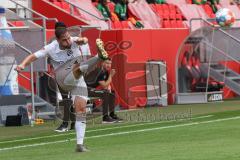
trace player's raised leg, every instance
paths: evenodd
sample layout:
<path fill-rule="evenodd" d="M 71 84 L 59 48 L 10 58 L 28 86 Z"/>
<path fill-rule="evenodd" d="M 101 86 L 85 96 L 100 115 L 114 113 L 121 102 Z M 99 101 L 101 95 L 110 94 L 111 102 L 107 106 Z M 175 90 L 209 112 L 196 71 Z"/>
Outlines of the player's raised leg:
<path fill-rule="evenodd" d="M 80 63 L 80 66 L 78 68 L 74 67 L 73 70 L 75 77 L 80 77 L 80 74 L 85 73 L 90 71 L 95 67 L 97 63 L 103 60 L 106 60 L 108 58 L 108 54 L 105 50 L 104 48 L 104 44 L 102 40 L 101 39 L 97 39 L 96 42 L 96 44 L 98 52 L 97 56 L 91 58 L 86 61 Z"/>

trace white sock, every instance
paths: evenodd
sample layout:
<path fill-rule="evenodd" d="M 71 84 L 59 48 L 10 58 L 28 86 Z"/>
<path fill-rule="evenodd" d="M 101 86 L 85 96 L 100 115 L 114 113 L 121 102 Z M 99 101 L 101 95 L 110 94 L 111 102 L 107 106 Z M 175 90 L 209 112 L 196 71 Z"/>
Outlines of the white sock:
<path fill-rule="evenodd" d="M 85 136 L 86 122 L 84 121 L 76 121 L 75 126 L 77 138 L 77 144 L 81 144 L 82 145 L 83 144 L 84 136 Z"/>

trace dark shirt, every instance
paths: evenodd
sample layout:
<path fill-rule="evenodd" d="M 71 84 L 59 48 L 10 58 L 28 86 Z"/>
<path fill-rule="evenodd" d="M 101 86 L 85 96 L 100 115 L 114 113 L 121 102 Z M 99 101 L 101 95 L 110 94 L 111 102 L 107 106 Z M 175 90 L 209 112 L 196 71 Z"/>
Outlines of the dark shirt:
<path fill-rule="evenodd" d="M 96 70 L 91 73 L 90 73 L 85 77 L 85 81 L 86 81 L 88 87 L 95 88 L 96 88 L 100 85 L 99 82 L 102 81 L 107 81 L 107 80 L 109 76 L 109 74 L 107 70 L 101 68 L 97 68 Z"/>
<path fill-rule="evenodd" d="M 111 14 L 108 7 L 107 6 L 100 3 L 97 5 L 97 9 L 101 12 L 105 19 L 106 18 L 110 18 L 111 16 Z"/>
<path fill-rule="evenodd" d="M 122 21 L 127 20 L 127 4 L 123 3 L 117 3 L 115 6 L 115 12 L 120 20 Z"/>

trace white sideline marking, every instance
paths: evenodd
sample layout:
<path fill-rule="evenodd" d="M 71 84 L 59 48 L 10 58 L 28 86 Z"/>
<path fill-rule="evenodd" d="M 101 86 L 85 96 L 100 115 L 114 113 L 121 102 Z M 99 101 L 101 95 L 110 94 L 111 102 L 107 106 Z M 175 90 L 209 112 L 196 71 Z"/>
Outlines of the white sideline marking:
<path fill-rule="evenodd" d="M 144 129 L 131 131 L 122 132 L 106 134 L 102 135 L 98 135 L 94 136 L 86 137 L 86 139 L 98 138 L 112 136 L 122 135 L 134 133 L 146 132 L 150 131 L 163 130 L 161 129 L 175 128 L 179 127 L 190 126 L 202 124 L 206 124 L 210 123 L 219 122 L 225 121 L 232 120 L 240 119 L 240 116 L 238 116 L 236 117 L 226 118 L 213 120 L 198 122 L 189 123 L 176 125 L 168 126 L 159 127 L 155 128 Z M 51 142 L 40 143 L 27 145 L 18 146 L 5 148 L 1 148 L 0 151 L 12 150 L 17 149 L 31 147 L 41 146 L 46 145 L 60 143 L 72 141 L 76 140 L 75 137 L 74 139 L 62 140 Z"/>
<path fill-rule="evenodd" d="M 113 129 L 118 129 L 132 127 L 138 126 L 149 125 L 156 124 L 167 123 L 180 121 L 189 120 L 189 119 L 192 120 L 206 118 L 212 117 L 214 115 L 208 115 L 204 116 L 198 117 L 186 119 L 173 120 L 165 121 L 153 122 L 149 122 L 138 124 L 129 125 L 123 126 L 117 126 L 108 128 L 98 129 L 93 130 L 89 130 L 89 132 L 101 131 Z"/>
<path fill-rule="evenodd" d="M 164 121 L 156 122 L 149 122 L 138 124 L 127 125 L 123 126 L 118 126 L 105 128 L 99 129 L 89 130 L 85 131 L 88 133 L 100 131 L 110 130 L 114 129 L 118 129 L 132 127 L 147 125 L 158 124 L 163 123 L 167 123 L 171 122 L 180 121 L 189 120 L 187 119 L 181 119 L 177 120 Z M 4 141 L 0 142 L 0 144 L 4 144 L 16 142 L 20 142 L 34 140 L 46 138 L 50 138 L 55 137 L 71 135 L 75 134 L 75 132 L 71 133 L 64 134 L 60 134 L 45 136 L 30 138 L 15 140 L 8 141 Z M 197 119 L 208 118 L 214 116 L 212 115 L 205 115 L 207 116 L 202 116 L 193 118 L 189 118 L 192 120 Z"/>

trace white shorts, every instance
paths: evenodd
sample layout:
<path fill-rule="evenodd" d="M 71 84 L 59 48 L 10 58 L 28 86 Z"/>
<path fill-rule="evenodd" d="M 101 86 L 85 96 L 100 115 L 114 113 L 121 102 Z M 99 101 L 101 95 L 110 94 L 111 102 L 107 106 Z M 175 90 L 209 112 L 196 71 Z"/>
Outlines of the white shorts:
<path fill-rule="evenodd" d="M 83 98 L 86 102 L 90 99 L 89 98 L 85 96 L 73 95 L 72 96 L 72 101 L 74 102 L 76 97 L 78 97 Z"/>
<path fill-rule="evenodd" d="M 73 86 L 73 90 L 72 88 L 71 92 L 73 103 L 76 97 L 77 96 L 82 98 L 87 101 L 88 99 L 88 93 L 87 86 L 85 82 L 84 78 L 82 75 L 79 79 L 75 79 L 74 74 L 73 76 L 73 72 L 70 72 L 64 80 L 64 84 L 66 84 L 66 86 Z"/>

